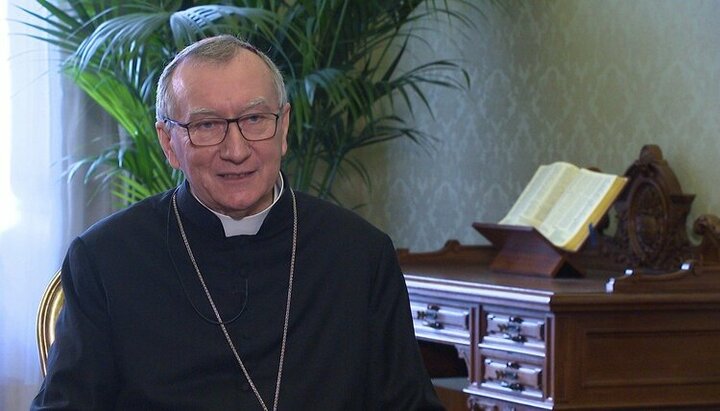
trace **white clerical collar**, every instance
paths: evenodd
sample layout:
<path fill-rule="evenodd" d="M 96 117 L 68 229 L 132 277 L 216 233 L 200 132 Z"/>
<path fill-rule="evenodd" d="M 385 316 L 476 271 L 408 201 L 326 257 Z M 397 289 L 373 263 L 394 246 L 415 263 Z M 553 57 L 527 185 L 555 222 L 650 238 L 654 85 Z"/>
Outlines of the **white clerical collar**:
<path fill-rule="evenodd" d="M 223 226 L 226 237 L 242 235 L 256 235 L 260 229 L 264 221 L 270 210 L 276 203 L 279 199 L 284 187 L 284 181 L 281 173 L 274 186 L 273 193 L 273 202 L 265 209 L 253 215 L 247 216 L 240 219 L 235 219 L 227 215 L 219 213 L 209 208 L 193 193 L 193 195 L 198 201 L 201 204 L 218 217 Z"/>

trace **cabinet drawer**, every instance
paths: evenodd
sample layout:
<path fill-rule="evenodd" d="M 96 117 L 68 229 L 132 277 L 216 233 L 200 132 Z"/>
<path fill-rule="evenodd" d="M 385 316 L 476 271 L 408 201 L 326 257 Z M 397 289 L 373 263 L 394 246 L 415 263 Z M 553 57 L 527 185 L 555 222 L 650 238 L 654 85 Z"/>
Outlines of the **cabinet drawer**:
<path fill-rule="evenodd" d="M 512 390 L 521 391 L 530 388 L 537 389 L 541 389 L 542 368 L 513 361 L 499 361 L 494 359 L 486 358 L 484 361 L 484 380 L 488 382 L 493 382 Z"/>
<path fill-rule="evenodd" d="M 411 301 L 411 308 L 416 335 L 421 338 L 437 341 L 468 345 L 470 344 L 469 309 L 462 307 L 456 307 L 418 301 Z"/>
<path fill-rule="evenodd" d="M 515 315 L 503 313 L 491 312 L 487 312 L 485 319 L 485 325 L 483 334 L 480 343 L 481 347 L 503 349 L 533 350 L 539 354 L 543 354 L 545 350 L 545 322 L 542 318 L 523 315 Z"/>
<path fill-rule="evenodd" d="M 543 361 L 527 356 L 490 350 L 482 350 L 480 354 L 481 368 L 478 374 L 481 378 L 477 385 L 482 389 L 497 393 L 501 395 L 524 398 L 535 401 L 544 399 L 545 395 L 543 388 L 545 375 L 544 377 Z"/>

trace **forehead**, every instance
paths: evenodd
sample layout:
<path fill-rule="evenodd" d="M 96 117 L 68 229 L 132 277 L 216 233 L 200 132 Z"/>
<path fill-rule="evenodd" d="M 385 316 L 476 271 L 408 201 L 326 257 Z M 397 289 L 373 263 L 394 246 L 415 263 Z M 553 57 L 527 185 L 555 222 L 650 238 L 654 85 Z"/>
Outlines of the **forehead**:
<path fill-rule="evenodd" d="M 178 111 L 184 112 L 188 110 L 193 111 L 201 109 L 220 112 L 237 110 L 248 104 L 256 104 L 260 102 L 277 105 L 277 93 L 275 89 L 271 70 L 261 58 L 249 50 L 242 50 L 227 61 L 209 61 L 191 57 L 179 65 L 173 76 L 171 84 L 172 91 Z"/>

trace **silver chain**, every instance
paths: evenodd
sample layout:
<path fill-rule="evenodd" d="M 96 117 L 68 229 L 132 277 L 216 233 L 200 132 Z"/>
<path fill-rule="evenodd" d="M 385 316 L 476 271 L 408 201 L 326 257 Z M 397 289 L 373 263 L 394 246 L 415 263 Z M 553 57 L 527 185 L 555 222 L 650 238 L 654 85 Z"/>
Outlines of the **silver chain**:
<path fill-rule="evenodd" d="M 193 254 L 182 223 L 178 209 L 175 192 L 172 197 L 172 204 L 180 232 L 186 249 L 193 266 L 207 298 L 230 348 L 252 390 L 264 411 L 268 411 L 267 407 L 245 366 L 230 336 L 206 284 Z M 279 363 L 274 398 L 272 411 L 277 411 L 286 346 L 290 311 L 296 253 L 297 243 L 298 218 L 296 200 L 293 190 L 289 188 L 292 200 L 293 212 L 292 250 L 291 255 L 289 275 L 289 281 L 281 346 Z"/>

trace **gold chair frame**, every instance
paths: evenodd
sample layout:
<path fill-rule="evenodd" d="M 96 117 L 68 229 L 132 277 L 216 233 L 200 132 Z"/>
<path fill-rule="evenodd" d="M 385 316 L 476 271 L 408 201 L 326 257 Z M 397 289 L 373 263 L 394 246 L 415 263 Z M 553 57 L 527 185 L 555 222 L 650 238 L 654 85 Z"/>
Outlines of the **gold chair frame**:
<path fill-rule="evenodd" d="M 46 375 L 47 367 L 47 361 L 49 349 L 55 338 L 55 326 L 64 303 L 64 296 L 61 284 L 61 272 L 59 269 L 55 274 L 46 288 L 39 305 L 37 316 L 36 333 L 41 369 L 43 377 Z"/>

